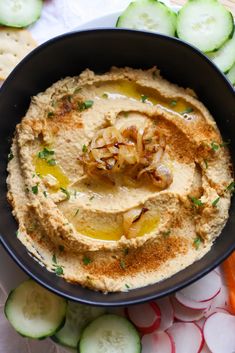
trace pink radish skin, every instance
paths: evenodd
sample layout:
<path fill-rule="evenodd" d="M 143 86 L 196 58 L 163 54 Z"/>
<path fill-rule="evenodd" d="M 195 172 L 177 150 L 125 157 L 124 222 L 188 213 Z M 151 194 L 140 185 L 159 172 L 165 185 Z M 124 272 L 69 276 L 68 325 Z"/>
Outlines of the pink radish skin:
<path fill-rule="evenodd" d="M 168 336 L 171 342 L 172 348 L 172 353 L 178 353 L 176 352 L 175 343 L 173 338 L 166 330 L 165 332 Z"/>
<path fill-rule="evenodd" d="M 133 323 L 142 334 L 148 334 L 153 332 L 159 328 L 161 321 L 161 314 L 160 310 L 158 306 L 155 302 L 148 302 L 150 303 L 140 304 L 142 305 L 131 306 L 125 309 L 126 316 L 127 316 L 129 320 Z"/>
<path fill-rule="evenodd" d="M 157 332 L 156 332 L 146 335 L 145 334 L 142 338 L 142 353 L 175 353 L 175 348 L 173 340 L 170 337 L 166 332 L 161 331 Z"/>
<path fill-rule="evenodd" d="M 204 329 L 207 319 L 217 313 L 229 314 L 230 315 L 230 313 L 228 311 L 228 310 L 221 308 L 216 308 L 216 311 L 207 316 L 206 317 L 206 312 L 204 318 L 204 324 L 201 326 L 199 325 L 201 328 L 204 336 Z M 197 321 L 196 324 L 198 324 Z"/>
<path fill-rule="evenodd" d="M 215 313 L 206 319 L 203 330 L 204 336 L 206 343 L 210 350 L 214 353 L 231 353 L 235 352 L 235 316 L 230 314 L 222 313 Z"/>
<path fill-rule="evenodd" d="M 167 331 L 172 338 L 173 338 L 175 345 L 175 351 L 178 353 L 200 353 L 201 350 L 203 346 L 204 342 L 202 331 L 195 323 L 189 323 L 175 322 Z"/>
<path fill-rule="evenodd" d="M 194 322 L 202 331 L 203 333 L 203 329 L 205 321 L 206 320 L 204 316 L 203 318 L 199 320 Z"/>
<path fill-rule="evenodd" d="M 169 298 L 170 297 L 164 297 L 166 298 L 159 299 L 155 301 L 159 308 L 161 313 L 161 321 L 160 325 L 158 329 L 160 331 L 164 331 L 170 327 L 171 326 L 172 326 L 174 319 L 174 312 L 172 304 Z"/>
<path fill-rule="evenodd" d="M 190 299 L 186 297 L 180 291 L 175 294 L 175 298 L 183 305 L 189 308 L 196 310 L 205 310 L 211 305 L 211 301 L 201 302 L 197 302 Z"/>
<path fill-rule="evenodd" d="M 200 320 L 204 315 L 204 311 L 203 309 L 199 310 L 191 309 L 186 307 L 180 303 L 173 297 L 171 298 L 174 311 L 174 315 L 177 320 L 185 322 L 192 322 L 198 320 Z"/>
<path fill-rule="evenodd" d="M 212 314 L 217 313 L 221 313 L 230 314 L 228 309 L 222 308 L 213 308 L 211 309 L 210 309 L 204 313 L 204 315 L 205 319 L 206 319 L 212 315 Z"/>
<path fill-rule="evenodd" d="M 226 286 L 222 285 L 221 289 L 219 293 L 212 301 L 210 306 L 207 311 L 206 310 L 205 317 L 207 317 L 211 315 L 211 314 L 218 311 L 217 308 L 222 309 L 228 310 L 228 303 L 229 299 L 228 294 L 228 290 Z"/>
<path fill-rule="evenodd" d="M 212 353 L 209 349 L 207 345 L 205 343 L 200 353 Z"/>
<path fill-rule="evenodd" d="M 222 285 L 220 277 L 215 271 L 213 271 L 208 274 L 202 278 L 195 282 L 189 286 L 181 290 L 180 293 L 187 298 L 197 302 L 204 302 L 209 301 L 214 298 L 218 294 L 220 290 Z"/>

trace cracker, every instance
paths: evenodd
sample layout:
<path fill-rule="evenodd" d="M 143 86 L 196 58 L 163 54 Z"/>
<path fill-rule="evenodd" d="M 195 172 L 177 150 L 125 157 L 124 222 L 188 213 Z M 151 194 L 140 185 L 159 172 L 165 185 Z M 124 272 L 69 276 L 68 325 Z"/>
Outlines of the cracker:
<path fill-rule="evenodd" d="M 36 42 L 34 40 L 31 35 L 27 30 L 21 29 L 16 29 L 5 27 L 0 27 L 0 80 L 4 80 L 10 73 L 19 62 L 33 49 L 37 46 Z"/>

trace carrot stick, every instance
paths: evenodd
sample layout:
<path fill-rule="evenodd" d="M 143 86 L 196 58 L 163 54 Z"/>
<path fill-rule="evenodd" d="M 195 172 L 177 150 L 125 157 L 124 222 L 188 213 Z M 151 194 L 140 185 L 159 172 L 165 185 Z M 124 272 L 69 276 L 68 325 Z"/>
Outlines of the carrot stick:
<path fill-rule="evenodd" d="M 235 314 L 235 252 L 233 252 L 228 259 L 225 260 L 223 264 L 223 268 L 225 276 L 226 281 L 228 286 L 229 292 L 229 299 L 230 309 L 231 313 Z"/>

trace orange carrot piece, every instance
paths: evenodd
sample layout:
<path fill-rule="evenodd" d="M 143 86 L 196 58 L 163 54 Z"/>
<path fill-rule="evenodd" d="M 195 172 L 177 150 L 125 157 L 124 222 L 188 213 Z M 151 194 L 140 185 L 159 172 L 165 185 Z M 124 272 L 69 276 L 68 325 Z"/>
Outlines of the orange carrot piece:
<path fill-rule="evenodd" d="M 231 313 L 235 314 L 235 252 L 233 252 L 228 259 L 225 260 L 223 264 L 223 268 L 225 277 L 229 290 L 229 299 L 230 309 Z"/>

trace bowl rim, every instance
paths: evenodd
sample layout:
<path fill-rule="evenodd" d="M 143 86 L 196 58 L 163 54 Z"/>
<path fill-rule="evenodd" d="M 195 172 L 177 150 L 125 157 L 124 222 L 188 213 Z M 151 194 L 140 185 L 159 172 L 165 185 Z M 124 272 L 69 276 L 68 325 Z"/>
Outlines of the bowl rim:
<path fill-rule="evenodd" d="M 40 278 L 37 274 L 32 272 L 31 268 L 24 264 L 15 253 L 13 248 L 5 241 L 4 236 L 0 233 L 0 243 L 15 262 L 23 271 L 41 285 L 52 292 L 67 299 L 84 304 L 108 307 L 115 307 L 138 304 L 149 301 L 169 295 L 191 284 L 204 276 L 215 268 L 235 250 L 235 243 L 209 266 L 193 275 L 190 279 L 186 280 L 178 281 L 176 285 L 172 288 L 164 290 L 159 294 L 155 295 L 153 294 L 141 296 L 134 300 L 126 299 L 114 302 L 108 302 L 104 299 L 113 294 L 111 293 L 106 294 L 99 292 L 103 299 L 104 300 L 94 301 L 82 297 L 78 297 L 66 293 L 59 289 L 54 285 L 50 285 L 51 281 L 47 282 Z M 198 49 L 192 45 L 175 37 L 171 37 L 166 35 L 144 31 L 107 27 L 104 28 L 80 30 L 75 30 L 71 32 L 65 33 L 50 39 L 37 47 L 32 51 L 17 65 L 4 82 L 0 90 L 0 99 L 4 91 L 13 80 L 16 73 L 29 61 L 42 50 L 57 42 L 62 41 L 75 36 L 90 34 L 97 32 L 103 33 L 108 32 L 116 32 L 135 33 L 150 37 L 159 38 L 168 41 L 173 41 L 184 47 L 186 47 L 199 56 L 211 66 L 215 72 L 215 74 L 220 76 L 222 80 L 226 83 L 227 88 L 234 96 L 235 92 L 232 85 L 227 78 L 224 73 L 222 73 L 212 61 Z M 137 291 L 141 288 L 137 288 L 130 291 L 130 292 Z M 155 285 L 153 284 L 142 288 L 146 288 Z M 212 252 L 213 246 L 208 253 Z M 93 290 L 87 289 L 90 291 L 95 292 Z M 181 271 L 187 270 L 186 268 Z"/>

